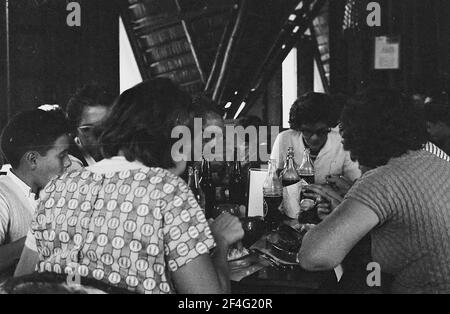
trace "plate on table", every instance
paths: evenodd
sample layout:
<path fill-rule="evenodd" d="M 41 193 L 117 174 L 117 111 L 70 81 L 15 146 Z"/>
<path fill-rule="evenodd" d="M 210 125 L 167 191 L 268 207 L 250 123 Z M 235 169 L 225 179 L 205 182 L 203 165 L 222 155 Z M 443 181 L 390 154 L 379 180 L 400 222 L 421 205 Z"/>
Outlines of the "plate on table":
<path fill-rule="evenodd" d="M 245 247 L 238 249 L 239 248 L 234 248 L 229 251 L 227 258 L 229 266 L 231 270 L 250 266 L 255 260 L 255 256 L 247 249 Z"/>
<path fill-rule="evenodd" d="M 297 230 L 291 227 L 286 225 L 282 225 L 275 231 L 271 233 L 267 236 L 267 243 L 273 254 L 280 259 L 292 263 L 296 263 L 297 255 L 300 249 L 302 240 L 304 233 Z"/>

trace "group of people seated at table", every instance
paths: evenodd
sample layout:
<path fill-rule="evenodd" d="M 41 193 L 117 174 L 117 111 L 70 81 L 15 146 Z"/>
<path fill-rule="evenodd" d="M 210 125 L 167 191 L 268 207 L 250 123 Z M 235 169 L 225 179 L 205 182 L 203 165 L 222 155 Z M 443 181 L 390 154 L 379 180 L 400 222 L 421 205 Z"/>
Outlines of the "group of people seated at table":
<path fill-rule="evenodd" d="M 54 276 L 52 284 L 60 284 L 63 277 L 104 292 L 154 293 L 230 293 L 230 285 L 227 255 L 230 247 L 244 237 L 244 231 L 238 218 L 226 212 L 209 222 L 182 176 L 191 157 L 186 147 L 184 160 L 174 161 L 171 154 L 175 140 L 171 135 L 173 128 L 182 125 L 192 129 L 194 118 L 202 117 L 204 125 L 224 126 L 221 116 L 204 102 L 196 101 L 168 79 L 152 79 L 127 90 L 115 99 L 96 86 L 90 86 L 78 91 L 70 101 L 65 114 L 59 110 L 45 111 L 38 109 L 20 113 L 11 120 L 1 134 L 1 151 L 10 167 L 0 179 L 0 273 L 16 275 L 3 286 L 9 293 L 30 292 L 44 284 L 34 276 Z M 368 234 L 371 238 L 371 260 L 380 264 L 382 272 L 392 275 L 393 279 L 388 291 L 395 293 L 450 293 L 450 158 L 443 150 L 431 143 L 423 113 L 398 91 L 378 88 L 365 91 L 347 100 L 341 114 L 337 114 L 335 100 L 326 94 L 310 93 L 301 97 L 293 104 L 290 116 L 291 129 L 280 134 L 273 145 L 272 156 L 282 166 L 288 147 L 293 147 L 295 161 L 301 162 L 305 148 L 309 147 L 316 171 L 316 184 L 306 187 L 327 201 L 320 206 L 322 221 L 305 235 L 298 256 L 299 266 L 310 271 L 331 270 L 342 263 L 351 250 Z"/>

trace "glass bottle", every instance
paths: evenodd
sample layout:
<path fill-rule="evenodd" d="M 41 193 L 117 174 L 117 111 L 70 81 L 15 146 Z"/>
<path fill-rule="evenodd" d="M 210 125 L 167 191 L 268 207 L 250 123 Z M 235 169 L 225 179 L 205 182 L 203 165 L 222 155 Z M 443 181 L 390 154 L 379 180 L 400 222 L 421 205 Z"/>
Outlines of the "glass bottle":
<path fill-rule="evenodd" d="M 278 208 L 282 202 L 283 198 L 283 188 L 279 178 L 277 174 L 277 164 L 276 160 L 269 160 L 269 166 L 268 173 L 263 186 L 264 208 L 264 219 L 268 224 L 272 228 L 282 220 L 282 215 Z"/>
<path fill-rule="evenodd" d="M 199 184 L 199 172 L 197 168 L 193 167 L 189 167 L 188 170 L 188 176 L 189 174 L 188 181 L 188 185 L 189 187 L 193 193 L 200 207 L 203 208 L 205 207 L 205 199 L 204 194 Z"/>
<path fill-rule="evenodd" d="M 294 158 L 294 154 L 293 147 L 289 147 L 288 151 L 284 168 L 281 172 L 280 174 L 281 178 L 282 186 L 285 187 L 296 184 L 300 181 L 300 177 L 298 174 L 295 163 Z"/>
<path fill-rule="evenodd" d="M 230 177 L 229 188 L 230 197 L 230 201 L 236 204 L 242 205 L 245 203 L 244 200 L 244 194 L 245 190 L 243 177 L 242 176 L 241 163 L 240 161 L 236 161 L 233 166 L 233 170 Z"/>
<path fill-rule="evenodd" d="M 189 166 L 188 169 L 188 185 L 190 189 L 196 197 L 197 197 L 194 173 L 194 171 L 193 167 Z"/>
<path fill-rule="evenodd" d="M 310 149 L 306 148 L 308 149 L 305 149 L 303 159 L 301 164 L 300 167 L 298 167 L 297 171 L 301 179 L 305 181 L 308 184 L 314 184 L 315 182 L 315 172 L 314 165 L 311 158 L 310 153 Z"/>
<path fill-rule="evenodd" d="M 315 182 L 315 172 L 314 165 L 311 159 L 309 149 L 305 149 L 302 163 L 298 170 L 300 176 L 303 182 L 300 205 L 301 208 L 298 219 L 300 223 L 304 223 L 309 224 L 309 223 L 316 224 L 320 222 L 318 215 L 317 202 L 317 198 L 310 196 L 306 196 L 306 194 L 315 194 L 311 192 L 305 191 L 305 185 L 314 184 Z"/>
<path fill-rule="evenodd" d="M 216 190 L 212 178 L 211 168 L 210 165 L 210 161 L 203 158 L 202 165 L 202 171 L 200 183 L 200 186 L 205 196 L 205 214 L 207 219 L 211 218 L 215 218 L 214 215 L 215 198 Z"/>

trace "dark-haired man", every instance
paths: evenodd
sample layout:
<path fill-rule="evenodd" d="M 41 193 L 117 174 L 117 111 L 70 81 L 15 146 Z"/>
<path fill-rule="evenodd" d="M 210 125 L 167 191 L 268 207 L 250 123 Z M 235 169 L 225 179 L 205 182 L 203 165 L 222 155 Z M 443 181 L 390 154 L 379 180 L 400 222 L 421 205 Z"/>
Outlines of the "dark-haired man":
<path fill-rule="evenodd" d="M 341 176 L 351 182 L 359 178 L 361 174 L 358 163 L 351 160 L 349 152 L 345 151 L 342 144 L 342 138 L 339 133 L 334 128 L 337 124 L 339 117 L 338 111 L 335 106 L 331 97 L 325 94 L 315 93 L 308 93 L 298 99 L 293 105 L 290 112 L 290 122 L 291 129 L 284 132 L 280 133 L 275 142 L 272 150 L 271 159 L 277 160 L 278 168 L 283 168 L 285 158 L 289 147 L 294 147 L 294 159 L 299 166 L 302 161 L 305 149 L 309 147 L 316 171 L 315 178 L 316 184 L 325 184 L 328 176 Z"/>
<path fill-rule="evenodd" d="M 74 142 L 70 150 L 70 155 L 73 162 L 73 168 L 79 168 L 85 166 L 90 166 L 102 159 L 100 148 L 98 144 L 98 134 L 95 134 L 96 129 L 108 114 L 115 98 L 108 93 L 105 89 L 96 84 L 89 84 L 81 88 L 72 96 L 67 105 L 66 111 L 71 127 L 71 132 L 75 135 Z"/>
<path fill-rule="evenodd" d="M 47 111 L 37 109 L 20 113 L 11 120 L 3 131 L 1 138 L 1 150 L 7 161 L 11 166 L 6 175 L 0 177 L 0 275 L 14 265 L 14 262 L 20 258 L 24 243 L 37 203 L 37 197 L 41 189 L 49 182 L 52 177 L 62 174 L 71 164 L 68 154 L 70 142 L 68 123 L 63 113 L 57 110 Z"/>

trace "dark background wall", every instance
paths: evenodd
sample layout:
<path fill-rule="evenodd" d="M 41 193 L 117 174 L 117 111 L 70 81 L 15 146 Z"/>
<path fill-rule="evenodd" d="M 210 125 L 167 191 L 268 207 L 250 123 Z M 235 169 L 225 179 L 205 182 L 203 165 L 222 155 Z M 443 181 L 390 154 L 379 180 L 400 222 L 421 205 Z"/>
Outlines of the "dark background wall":
<path fill-rule="evenodd" d="M 10 110 L 8 110 L 6 99 L 7 92 L 5 72 L 6 57 L 5 40 L 5 17 L 4 0 L 2 0 L 2 8 L 0 32 L 1 36 L 0 69 L 1 73 L 0 84 L 0 127 L 4 126 L 7 121 L 8 117 L 22 110 L 34 108 L 43 104 L 59 104 L 64 106 L 70 96 L 77 88 L 90 81 L 97 81 L 104 85 L 116 94 L 119 90 L 119 51 L 118 22 L 119 12 L 113 0 L 81 0 L 77 1 L 81 6 L 81 27 L 69 27 L 66 22 L 68 12 L 65 7 L 69 1 L 61 0 L 10 0 L 10 67 L 11 71 Z"/>
<path fill-rule="evenodd" d="M 10 0 L 11 88 L 9 92 L 11 103 L 9 112 L 6 100 L 6 49 L 4 4 L 6 0 L 1 0 L 0 21 L 0 127 L 4 126 L 9 116 L 21 110 L 35 107 L 47 103 L 58 103 L 64 105 L 76 88 L 90 81 L 99 81 L 117 94 L 119 89 L 119 60 L 118 21 L 119 11 L 115 0 L 79 0 L 82 10 L 81 27 L 70 28 L 67 24 L 66 0 Z M 359 0 L 361 24 L 359 28 L 343 30 L 344 11 L 347 0 L 331 0 L 329 8 L 331 91 L 352 94 L 362 87 L 375 84 L 393 86 L 408 92 L 430 93 L 450 86 L 450 0 L 378 0 L 382 8 L 382 26 L 373 28 L 365 26 L 367 0 Z M 374 36 L 391 34 L 401 36 L 401 70 L 377 71 L 373 69 Z M 271 125 L 281 125 L 281 73 L 277 72 L 258 102 L 248 114 L 255 114 Z M 299 94 L 312 89 L 312 69 L 311 48 L 299 42 Z"/>
<path fill-rule="evenodd" d="M 379 0 L 382 10 L 382 27 L 367 28 L 366 20 L 367 14 L 366 7 L 368 0 L 356 1 L 359 5 L 360 26 L 346 31 L 342 29 L 346 0 L 332 0 L 330 6 L 331 56 L 331 87 L 333 91 L 346 92 L 350 94 L 364 87 L 372 85 L 387 85 L 411 93 L 419 92 L 428 94 L 446 87 L 450 87 L 450 23 L 448 19 L 450 12 L 450 1 L 440 0 Z M 373 69 L 374 47 L 374 37 L 383 35 L 401 35 L 401 68 L 397 70 L 382 71 Z"/>

